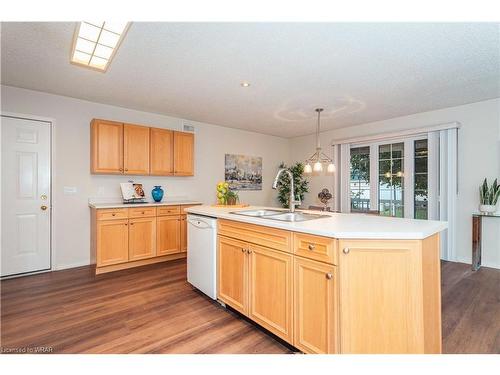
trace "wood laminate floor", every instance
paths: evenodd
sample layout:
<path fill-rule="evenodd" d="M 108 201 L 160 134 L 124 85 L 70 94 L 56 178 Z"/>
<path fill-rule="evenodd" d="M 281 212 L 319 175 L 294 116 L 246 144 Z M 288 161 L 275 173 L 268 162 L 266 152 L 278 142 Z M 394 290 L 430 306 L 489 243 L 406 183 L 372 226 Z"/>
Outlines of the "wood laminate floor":
<path fill-rule="evenodd" d="M 235 313 L 226 310 L 190 287 L 185 278 L 186 270 L 185 259 L 96 276 L 89 267 L 85 267 L 1 281 L 1 346 L 4 353 L 16 348 L 29 348 L 44 347 L 56 353 L 291 353 L 289 348 Z M 456 263 L 442 263 L 443 301 L 443 353 L 500 353 L 500 270 L 483 268 L 473 274 L 468 265 Z"/>

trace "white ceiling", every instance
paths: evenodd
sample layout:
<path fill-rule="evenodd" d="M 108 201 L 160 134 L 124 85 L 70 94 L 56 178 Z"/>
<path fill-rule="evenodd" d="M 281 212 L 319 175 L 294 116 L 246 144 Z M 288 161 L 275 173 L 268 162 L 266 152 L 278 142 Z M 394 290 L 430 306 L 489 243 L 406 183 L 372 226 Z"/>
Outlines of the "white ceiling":
<path fill-rule="evenodd" d="M 286 137 L 290 137 L 313 133 L 315 128 L 315 107 L 325 107 L 321 130 L 338 128 L 420 112 L 500 97 L 500 37 L 498 24 L 411 24 L 315 23 L 133 23 L 106 74 L 69 64 L 70 48 L 75 27 L 75 23 L 2 23 L 1 38 L 1 79 L 4 84 L 189 119 Z M 250 88 L 242 88 L 239 83 L 245 79 L 251 83 Z"/>

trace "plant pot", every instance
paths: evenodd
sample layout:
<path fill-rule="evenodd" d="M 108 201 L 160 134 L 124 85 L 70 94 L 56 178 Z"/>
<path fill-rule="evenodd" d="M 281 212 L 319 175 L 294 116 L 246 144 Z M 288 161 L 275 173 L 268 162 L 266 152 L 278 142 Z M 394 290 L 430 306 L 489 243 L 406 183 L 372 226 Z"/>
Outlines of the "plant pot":
<path fill-rule="evenodd" d="M 497 211 L 497 206 L 495 205 L 482 205 L 482 203 L 479 207 L 479 211 L 483 213 L 491 214 Z"/>
<path fill-rule="evenodd" d="M 228 197 L 227 200 L 226 204 L 229 205 L 236 205 L 237 201 L 237 198 L 235 197 Z"/>
<path fill-rule="evenodd" d="M 152 191 L 152 196 L 154 201 L 157 202 L 161 202 L 162 198 L 163 198 L 164 192 L 161 186 L 154 186 L 154 188 Z"/>

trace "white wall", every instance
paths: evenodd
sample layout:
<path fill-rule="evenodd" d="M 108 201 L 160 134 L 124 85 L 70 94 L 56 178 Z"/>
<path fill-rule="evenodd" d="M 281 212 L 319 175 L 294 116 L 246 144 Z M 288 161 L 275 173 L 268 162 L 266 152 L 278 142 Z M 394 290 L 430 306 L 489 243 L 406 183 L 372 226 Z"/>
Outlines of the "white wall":
<path fill-rule="evenodd" d="M 55 161 L 53 175 L 53 219 L 55 234 L 53 241 L 54 269 L 62 269 L 89 263 L 90 245 L 90 220 L 88 204 L 88 198 L 113 199 L 120 198 L 119 182 L 125 182 L 132 178 L 121 176 L 102 176 L 90 174 L 90 122 L 92 118 L 101 118 L 172 129 L 182 130 L 182 119 L 106 105 L 60 96 L 6 86 L 1 86 L 2 98 L 1 111 L 25 114 L 55 119 Z M 224 179 L 224 153 L 232 153 L 259 156 L 263 157 L 263 191 L 240 192 L 241 201 L 258 205 L 276 205 L 276 192 L 270 188 L 280 161 L 287 162 L 289 141 L 282 138 L 270 136 L 202 123 L 188 122 L 195 126 L 195 177 L 131 177 L 145 185 L 145 191 L 149 193 L 154 185 L 162 185 L 165 189 L 166 197 L 185 197 L 208 203 L 215 203 L 214 191 L 216 182 Z M 63 195 L 64 186 L 77 187 L 76 195 Z"/>
<path fill-rule="evenodd" d="M 500 179 L 500 99 L 486 101 L 386 120 L 321 133 L 321 142 L 324 149 L 332 155 L 331 144 L 334 139 L 342 139 L 427 126 L 455 121 L 459 121 L 462 125 L 459 134 L 458 156 L 459 170 L 459 189 L 457 219 L 457 240 L 456 261 L 471 263 L 471 213 L 478 210 L 478 187 L 485 177 L 491 180 L 497 177 Z M 491 218 L 484 220 L 483 243 L 483 264 L 500 268 L 500 219 Z M 290 145 L 290 161 L 305 160 L 314 150 L 314 135 L 291 139 Z M 305 205 L 317 203 L 317 194 L 321 188 L 326 187 L 333 191 L 333 178 L 326 176 L 310 177 L 310 193 L 306 196 Z"/>

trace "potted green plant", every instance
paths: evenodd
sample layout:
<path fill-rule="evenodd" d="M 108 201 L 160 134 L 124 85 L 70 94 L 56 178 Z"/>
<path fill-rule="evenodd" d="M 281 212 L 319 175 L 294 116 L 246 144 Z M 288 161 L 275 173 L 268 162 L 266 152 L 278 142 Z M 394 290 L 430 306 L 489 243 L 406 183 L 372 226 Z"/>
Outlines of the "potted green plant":
<path fill-rule="evenodd" d="M 230 189 L 229 184 L 226 182 L 219 182 L 217 185 L 217 197 L 219 204 L 224 205 L 234 205 L 238 203 L 239 199 L 238 193 Z"/>
<path fill-rule="evenodd" d="M 309 191 L 308 185 L 308 181 L 303 177 L 304 171 L 304 165 L 300 162 L 298 162 L 289 168 L 293 176 L 294 182 L 294 188 L 296 197 L 300 197 L 300 200 L 303 201 L 305 193 Z M 288 175 L 284 173 L 282 173 L 278 182 L 277 189 L 278 187 L 278 200 L 283 207 L 289 207 L 288 202 L 289 198 L 290 186 L 290 181 Z M 279 168 L 287 168 L 286 163 L 281 163 Z"/>
<path fill-rule="evenodd" d="M 496 211 L 496 207 L 498 200 L 500 196 L 500 187 L 497 182 L 496 178 L 493 183 L 489 188 L 487 180 L 485 177 L 483 184 L 480 187 L 480 202 L 479 211 L 486 213 L 493 213 Z"/>

